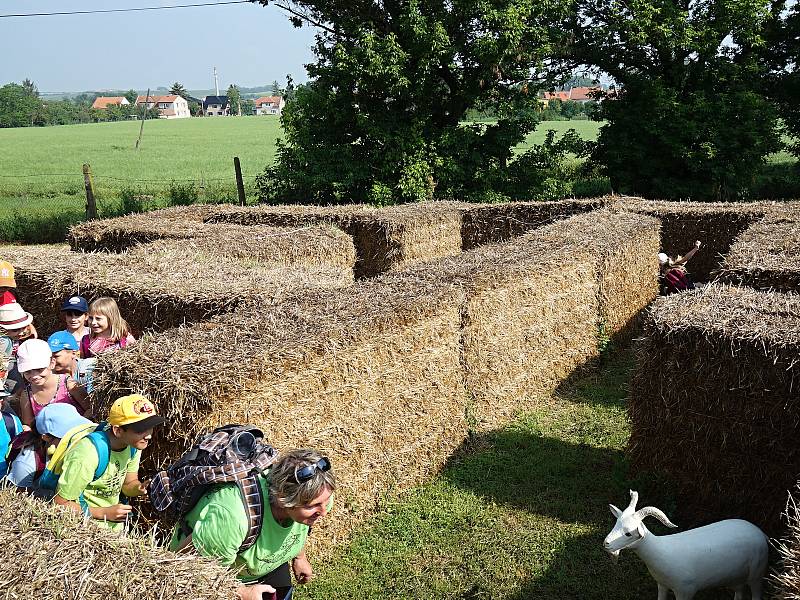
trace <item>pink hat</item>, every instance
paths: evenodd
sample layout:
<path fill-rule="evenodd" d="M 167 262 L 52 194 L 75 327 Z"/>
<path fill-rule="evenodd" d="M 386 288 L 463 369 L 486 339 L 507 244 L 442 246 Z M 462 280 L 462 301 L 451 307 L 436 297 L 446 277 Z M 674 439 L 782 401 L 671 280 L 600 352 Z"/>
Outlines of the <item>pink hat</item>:
<path fill-rule="evenodd" d="M 48 367 L 51 361 L 52 353 L 47 342 L 39 339 L 32 339 L 24 342 L 20 345 L 17 354 L 17 367 L 20 373 L 36 369 L 42 369 Z"/>
<path fill-rule="evenodd" d="M 21 305 L 15 301 L 7 304 L 0 306 L 0 328 L 10 330 L 21 329 L 32 323 L 34 317 L 29 313 L 25 312 Z"/>

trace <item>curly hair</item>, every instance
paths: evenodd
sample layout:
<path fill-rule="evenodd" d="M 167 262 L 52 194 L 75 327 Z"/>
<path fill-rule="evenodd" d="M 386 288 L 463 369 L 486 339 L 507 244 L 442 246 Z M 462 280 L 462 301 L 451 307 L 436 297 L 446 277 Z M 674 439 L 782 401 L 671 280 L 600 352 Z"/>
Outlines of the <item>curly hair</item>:
<path fill-rule="evenodd" d="M 319 452 L 309 449 L 294 449 L 281 454 L 269 471 L 269 493 L 270 503 L 285 508 L 290 508 L 307 505 L 327 489 L 334 493 L 336 489 L 336 482 L 333 470 L 323 471 L 317 469 L 309 480 L 299 483 L 295 479 L 295 471 L 307 466 L 315 465 L 324 457 Z"/>

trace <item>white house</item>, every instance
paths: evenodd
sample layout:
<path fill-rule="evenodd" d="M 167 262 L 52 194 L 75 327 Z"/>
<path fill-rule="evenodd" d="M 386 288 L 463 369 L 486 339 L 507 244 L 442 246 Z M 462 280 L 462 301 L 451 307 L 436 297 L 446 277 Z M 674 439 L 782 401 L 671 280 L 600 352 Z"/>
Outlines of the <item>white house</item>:
<path fill-rule="evenodd" d="M 230 108 L 228 96 L 224 95 L 222 96 L 205 96 L 202 102 L 203 116 L 230 116 Z"/>
<path fill-rule="evenodd" d="M 285 100 L 280 96 L 267 96 L 258 98 L 254 101 L 255 107 L 255 115 L 263 115 L 267 114 L 280 115 L 285 104 Z"/>
<path fill-rule="evenodd" d="M 159 118 L 169 119 L 184 118 L 191 117 L 187 100 L 180 96 L 176 95 L 171 95 L 159 96 L 151 95 L 149 96 L 138 96 L 136 102 L 137 106 L 142 106 L 146 103 L 148 109 L 156 107 L 159 113 Z"/>

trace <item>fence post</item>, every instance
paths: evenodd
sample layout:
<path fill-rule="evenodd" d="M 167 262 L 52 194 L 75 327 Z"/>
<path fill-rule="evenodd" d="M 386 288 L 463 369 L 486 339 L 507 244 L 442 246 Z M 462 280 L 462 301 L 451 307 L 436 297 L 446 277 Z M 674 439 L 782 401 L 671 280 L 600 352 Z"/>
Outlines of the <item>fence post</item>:
<path fill-rule="evenodd" d="M 97 219 L 98 217 L 92 178 L 91 169 L 89 164 L 83 164 L 83 171 L 86 196 L 86 219 Z"/>
<path fill-rule="evenodd" d="M 246 206 L 246 201 L 244 188 L 242 175 L 239 157 L 234 157 L 234 163 L 235 173 L 239 202 L 241 206 Z"/>

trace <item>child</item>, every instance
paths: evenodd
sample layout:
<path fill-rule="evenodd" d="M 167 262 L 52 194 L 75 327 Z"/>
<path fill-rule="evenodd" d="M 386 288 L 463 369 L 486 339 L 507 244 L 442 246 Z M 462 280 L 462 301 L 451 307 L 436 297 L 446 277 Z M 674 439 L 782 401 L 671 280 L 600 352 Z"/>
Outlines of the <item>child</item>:
<path fill-rule="evenodd" d="M 72 334 L 78 344 L 85 335 L 90 334 L 90 330 L 86 325 L 86 313 L 88 313 L 89 308 L 87 300 L 80 296 L 72 296 L 62 303 L 61 310 L 65 323 L 65 330 Z"/>
<path fill-rule="evenodd" d="M 701 245 L 701 241 L 696 241 L 694 247 L 683 257 L 679 256 L 674 260 L 664 253 L 659 253 L 658 257 L 660 269 L 660 276 L 662 280 L 662 294 L 667 295 L 682 291 L 694 289 L 694 285 L 684 265 L 696 254 Z"/>
<path fill-rule="evenodd" d="M 142 395 L 129 395 L 116 400 L 110 410 L 108 419 L 109 427 L 104 432 L 111 455 L 104 473 L 95 479 L 99 463 L 98 449 L 91 439 L 83 438 L 67 451 L 64 457 L 63 469 L 58 482 L 54 499 L 56 504 L 68 507 L 76 512 L 85 514 L 108 528 L 120 530 L 131 509 L 130 505 L 120 503 L 120 492 L 131 498 L 147 494 L 147 485 L 139 480 L 138 474 L 141 452 L 148 446 L 153 434 L 153 428 L 164 423 L 164 418 L 156 414 L 155 406 Z"/>
<path fill-rule="evenodd" d="M 14 267 L 8 262 L 0 259 L 0 305 L 4 305 L 18 302 L 13 291 L 17 286 L 14 274 Z"/>
<path fill-rule="evenodd" d="M 80 350 L 81 358 L 91 358 L 103 352 L 123 348 L 136 340 L 131 334 L 129 326 L 122 316 L 114 299 L 109 297 L 101 297 L 91 303 L 88 313 L 88 325 L 91 333 L 83 337 L 80 344 Z"/>
<path fill-rule="evenodd" d="M 33 316 L 25 311 L 18 303 L 13 302 L 5 305 L 0 305 L 0 383 L 2 394 L 6 396 L 17 393 L 24 381 L 16 365 L 18 348 L 24 341 L 36 337 L 32 326 Z"/>
<path fill-rule="evenodd" d="M 79 359 L 79 344 L 69 331 L 64 330 L 52 334 L 47 341 L 52 353 L 51 369 L 54 373 L 71 375 L 73 379 L 90 394 L 93 388 L 93 371 L 97 358 Z"/>
<path fill-rule="evenodd" d="M 26 381 L 25 388 L 20 397 L 20 418 L 23 424 L 31 427 L 36 417 L 46 405 L 58 403 L 67 403 L 73 405 L 82 416 L 87 412 L 88 407 L 86 390 L 79 386 L 74 379 L 68 375 L 58 375 L 51 371 L 52 353 L 47 342 L 35 339 L 24 342 L 19 348 L 17 356 L 17 366 Z"/>

